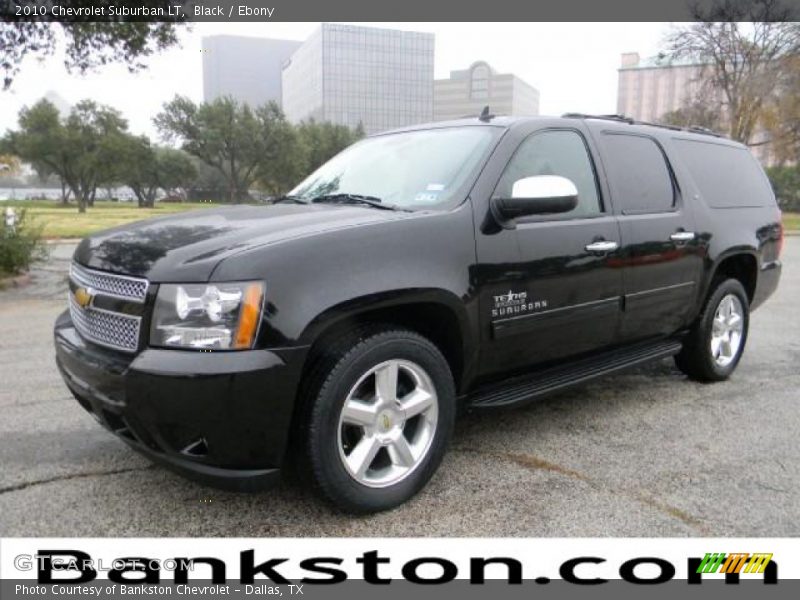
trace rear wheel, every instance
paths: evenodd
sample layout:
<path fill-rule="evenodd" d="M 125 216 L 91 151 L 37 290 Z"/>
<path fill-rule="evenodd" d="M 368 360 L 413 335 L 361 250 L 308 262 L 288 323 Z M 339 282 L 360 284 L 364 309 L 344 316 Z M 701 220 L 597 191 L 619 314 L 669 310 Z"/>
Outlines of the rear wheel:
<path fill-rule="evenodd" d="M 428 481 L 440 463 L 452 432 L 455 413 L 454 385 L 447 361 L 430 341 L 411 331 L 384 329 L 355 335 L 349 340 L 341 341 L 317 371 L 318 384 L 312 386 L 307 421 L 307 459 L 314 482 L 326 497 L 340 507 L 351 512 L 374 512 L 397 506 L 418 492 Z"/>
<path fill-rule="evenodd" d="M 725 380 L 731 375 L 737 366 L 745 347 L 749 323 L 749 304 L 747 295 L 741 283 L 735 279 L 719 280 L 711 293 L 702 312 L 685 341 L 681 352 L 676 356 L 675 361 L 679 369 L 695 380 L 709 382 Z"/>

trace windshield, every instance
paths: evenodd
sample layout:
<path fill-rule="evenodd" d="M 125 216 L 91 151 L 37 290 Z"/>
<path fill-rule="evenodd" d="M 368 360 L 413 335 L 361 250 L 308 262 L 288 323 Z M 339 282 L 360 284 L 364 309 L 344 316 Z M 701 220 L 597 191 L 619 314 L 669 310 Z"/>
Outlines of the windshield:
<path fill-rule="evenodd" d="M 290 196 L 309 201 L 319 197 L 337 194 L 350 194 L 380 199 L 381 203 L 404 209 L 437 209 L 462 201 L 459 192 L 489 150 L 490 144 L 499 134 L 499 128 L 484 126 L 468 126 L 403 132 L 368 138 L 350 147 L 323 165 L 290 192 Z"/>

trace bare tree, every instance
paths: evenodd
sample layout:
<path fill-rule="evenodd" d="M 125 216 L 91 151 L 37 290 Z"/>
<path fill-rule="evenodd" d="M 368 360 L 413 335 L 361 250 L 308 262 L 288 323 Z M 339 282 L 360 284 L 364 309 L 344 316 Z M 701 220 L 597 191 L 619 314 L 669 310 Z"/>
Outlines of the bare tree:
<path fill-rule="evenodd" d="M 710 5 L 697 3 L 693 7 L 693 17 L 698 21 L 673 30 L 666 39 L 667 50 L 662 57 L 672 60 L 687 61 L 699 65 L 702 97 L 715 98 L 719 105 L 719 113 L 729 136 L 744 143 L 752 145 L 765 114 L 788 85 L 789 67 L 800 52 L 800 22 L 789 22 L 797 8 L 780 0 L 717 0 Z"/>
<path fill-rule="evenodd" d="M 786 82 L 782 93 L 778 94 L 775 102 L 765 111 L 763 123 L 773 142 L 772 152 L 776 160 L 780 163 L 791 163 L 800 164 L 800 55 L 787 63 Z"/>

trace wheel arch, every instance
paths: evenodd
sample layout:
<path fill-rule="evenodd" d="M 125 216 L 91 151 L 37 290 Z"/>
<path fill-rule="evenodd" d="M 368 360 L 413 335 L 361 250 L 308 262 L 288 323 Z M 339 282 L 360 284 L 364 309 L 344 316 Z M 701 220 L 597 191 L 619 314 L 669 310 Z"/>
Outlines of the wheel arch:
<path fill-rule="evenodd" d="M 748 297 L 748 301 L 752 303 L 755 295 L 758 279 L 758 258 L 756 252 L 751 249 L 732 250 L 718 258 L 707 280 L 702 298 L 704 302 L 713 291 L 713 283 L 723 277 L 737 279 L 744 287 Z"/>
<path fill-rule="evenodd" d="M 372 324 L 402 327 L 424 336 L 437 346 L 449 364 L 457 390 L 461 389 L 461 385 L 469 369 L 470 359 L 470 348 L 474 348 L 472 329 L 469 316 L 464 303 L 453 293 L 443 290 L 401 290 L 353 299 L 328 308 L 309 323 L 302 332 L 299 342 L 310 347 L 303 369 L 304 373 L 316 359 L 320 347 L 324 347 L 327 340 L 334 339 L 355 328 Z"/>

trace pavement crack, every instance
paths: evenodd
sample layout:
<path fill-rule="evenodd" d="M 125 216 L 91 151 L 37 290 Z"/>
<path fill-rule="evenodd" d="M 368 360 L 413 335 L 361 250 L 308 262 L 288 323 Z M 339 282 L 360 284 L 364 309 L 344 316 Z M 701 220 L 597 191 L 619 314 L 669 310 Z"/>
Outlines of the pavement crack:
<path fill-rule="evenodd" d="M 592 482 L 588 476 L 573 470 L 532 455 L 506 452 L 497 454 L 498 458 L 508 460 L 520 466 L 531 469 L 544 470 L 556 473 L 586 482 Z"/>
<path fill-rule="evenodd" d="M 643 504 L 659 511 L 682 522 L 699 533 L 705 536 L 711 536 L 713 532 L 698 518 L 693 516 L 681 509 L 662 502 L 648 495 L 639 493 L 627 493 L 623 491 L 623 494 Z"/>
<path fill-rule="evenodd" d="M 604 489 L 622 495 L 672 518 L 680 521 L 702 535 L 711 535 L 710 529 L 698 518 L 681 509 L 663 502 L 643 493 L 615 488 L 580 472 L 529 454 L 508 452 L 495 452 L 465 448 L 456 448 L 457 451 L 482 455 L 511 462 L 517 465 L 530 470 L 542 470 L 562 475 L 588 484 L 598 489 Z"/>
<path fill-rule="evenodd" d="M 71 397 L 65 397 L 60 398 L 56 398 L 44 400 L 37 400 L 26 402 L 22 402 L 12 403 L 7 406 L 13 408 L 18 408 L 41 405 L 44 404 L 51 404 L 60 403 L 62 404 L 67 401 L 71 401 L 74 399 Z M 1 402 L 0 406 L 2 406 Z"/>
<path fill-rule="evenodd" d="M 756 485 L 761 488 L 770 491 L 781 493 L 786 493 L 790 491 L 790 490 L 782 488 L 776 487 L 763 483 L 759 481 L 755 481 Z"/>
<path fill-rule="evenodd" d="M 106 470 L 94 471 L 55 476 L 53 477 L 21 483 L 0 488 L 0 495 L 23 490 L 32 487 L 63 481 L 95 477 L 101 477 L 139 471 L 143 471 L 153 469 L 155 465 L 148 465 L 143 467 L 134 467 L 112 470 Z"/>

